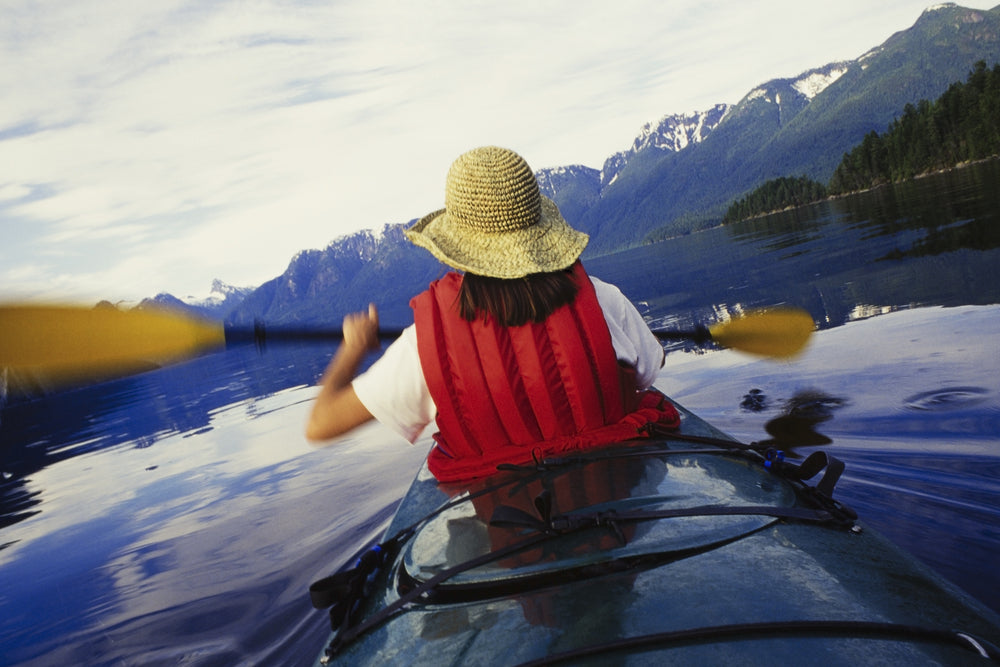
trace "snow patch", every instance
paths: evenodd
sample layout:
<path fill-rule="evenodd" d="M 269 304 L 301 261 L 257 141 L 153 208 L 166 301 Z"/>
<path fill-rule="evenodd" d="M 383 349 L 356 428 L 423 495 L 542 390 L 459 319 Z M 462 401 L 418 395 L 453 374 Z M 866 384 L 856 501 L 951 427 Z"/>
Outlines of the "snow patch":
<path fill-rule="evenodd" d="M 814 72 L 805 77 L 798 80 L 792 84 L 793 88 L 807 98 L 811 100 L 842 76 L 847 71 L 847 67 L 842 67 L 825 72 Z"/>
<path fill-rule="evenodd" d="M 218 307 L 230 299 L 243 297 L 253 291 L 254 287 L 239 287 L 230 285 L 216 278 L 212 283 L 210 294 L 206 297 L 198 297 L 191 295 L 184 297 L 181 301 L 187 305 L 204 308 L 209 308 Z"/>
<path fill-rule="evenodd" d="M 867 52 L 857 59 L 857 62 L 862 62 L 875 56 L 879 54 L 884 50 L 881 46 Z"/>
<path fill-rule="evenodd" d="M 665 115 L 656 123 L 648 122 L 642 125 L 638 134 L 629 148 L 614 154 L 607 159 L 599 173 L 601 187 L 605 188 L 615 182 L 620 171 L 625 168 L 632 156 L 644 150 L 653 149 L 670 152 L 678 152 L 702 141 L 714 130 L 734 106 L 726 104 L 718 104 L 706 111 L 694 111 L 690 113 Z"/>

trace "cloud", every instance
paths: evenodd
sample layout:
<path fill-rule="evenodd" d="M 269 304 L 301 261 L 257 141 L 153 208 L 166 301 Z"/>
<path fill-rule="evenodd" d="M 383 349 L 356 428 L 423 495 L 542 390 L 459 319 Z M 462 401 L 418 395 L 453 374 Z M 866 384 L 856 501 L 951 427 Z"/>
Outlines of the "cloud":
<path fill-rule="evenodd" d="M 534 168 L 582 163 L 594 167 L 629 144 L 642 125 L 663 116 L 735 101 L 759 83 L 840 59 L 854 58 L 917 19 L 922 0 L 877 3 L 849 0 L 833 5 L 784 0 L 761 3 L 683 0 L 668 2 L 406 2 L 351 0 L 336 3 L 270 0 L 206 3 L 184 0 L 149 3 L 51 0 L 7 7 L 0 31 L 0 87 L 7 92 L 0 113 L 0 261 L 5 279 L 0 298 L 68 290 L 81 298 L 139 298 L 164 290 L 181 294 L 206 293 L 213 278 L 256 285 L 280 273 L 297 250 L 319 247 L 348 232 L 409 220 L 441 206 L 446 169 L 455 156 L 473 146 L 494 142 L 521 151 Z"/>

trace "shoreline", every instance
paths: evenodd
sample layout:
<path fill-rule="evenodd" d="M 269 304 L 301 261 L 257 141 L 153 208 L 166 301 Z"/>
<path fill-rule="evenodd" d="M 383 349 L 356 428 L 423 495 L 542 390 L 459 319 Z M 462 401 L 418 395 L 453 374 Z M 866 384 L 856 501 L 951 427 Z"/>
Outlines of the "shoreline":
<path fill-rule="evenodd" d="M 947 167 L 919 173 L 907 179 L 876 184 L 869 187 L 829 196 L 803 204 L 787 206 L 780 209 L 775 209 L 727 223 L 721 222 L 717 224 L 692 231 L 685 234 L 676 234 L 639 245 L 649 245 L 696 233 L 753 220 L 757 220 L 775 214 L 791 211 L 826 201 L 832 201 L 846 198 L 855 195 L 875 191 L 885 187 L 922 179 L 964 169 L 969 167 L 994 161 L 1000 161 L 1000 153 L 983 159 L 966 161 Z M 619 252 L 628 248 L 613 251 Z"/>

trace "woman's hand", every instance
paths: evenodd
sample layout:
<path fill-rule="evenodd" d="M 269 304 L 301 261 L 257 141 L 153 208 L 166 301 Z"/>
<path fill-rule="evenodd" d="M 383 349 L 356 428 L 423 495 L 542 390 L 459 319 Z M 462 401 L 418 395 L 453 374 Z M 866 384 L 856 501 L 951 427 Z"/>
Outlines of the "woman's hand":
<path fill-rule="evenodd" d="M 379 349 L 378 314 L 376 306 L 372 302 L 367 312 L 350 313 L 343 320 L 343 340 L 320 381 L 321 389 L 314 404 L 306 429 L 306 439 L 318 444 L 342 434 L 372 419 L 372 415 L 357 397 L 351 384 L 363 359 L 368 352 Z"/>
<path fill-rule="evenodd" d="M 377 307 L 374 303 L 370 303 L 368 311 L 348 314 L 344 319 L 342 328 L 343 334 L 343 346 L 364 351 L 375 350 L 379 348 L 379 338 L 378 334 L 379 322 Z"/>

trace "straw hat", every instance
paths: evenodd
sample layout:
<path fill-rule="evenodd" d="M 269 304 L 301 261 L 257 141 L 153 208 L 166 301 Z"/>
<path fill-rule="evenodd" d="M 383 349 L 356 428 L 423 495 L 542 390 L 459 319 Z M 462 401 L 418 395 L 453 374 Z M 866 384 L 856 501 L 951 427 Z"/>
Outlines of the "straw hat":
<path fill-rule="evenodd" d="M 426 216 L 405 232 L 411 242 L 428 250 L 442 262 L 458 270 L 485 276 L 509 279 L 567 268 L 577 260 L 588 242 L 588 235 L 573 229 L 562 217 L 555 203 L 540 194 L 536 179 L 526 161 L 515 152 L 494 146 L 474 149 L 460 156 L 451 166 L 446 183 L 445 207 Z"/>

